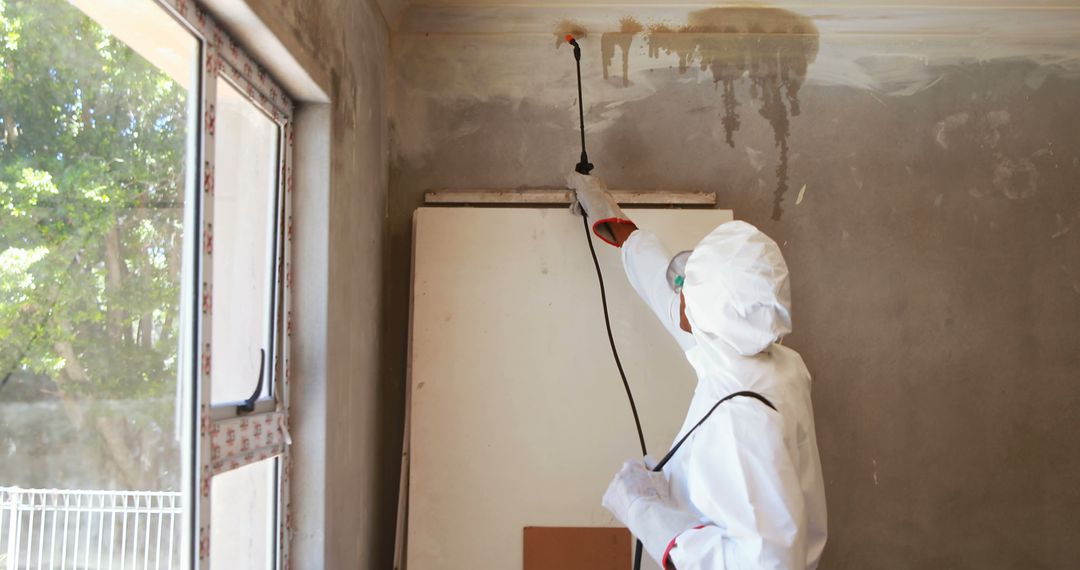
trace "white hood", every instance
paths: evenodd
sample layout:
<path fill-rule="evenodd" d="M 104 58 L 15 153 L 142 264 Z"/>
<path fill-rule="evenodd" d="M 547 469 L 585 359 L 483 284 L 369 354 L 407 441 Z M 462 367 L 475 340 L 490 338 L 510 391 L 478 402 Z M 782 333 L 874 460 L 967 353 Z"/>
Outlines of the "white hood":
<path fill-rule="evenodd" d="M 787 265 L 776 243 L 752 225 L 740 220 L 719 225 L 695 247 L 686 265 L 685 282 L 682 291 L 686 301 L 686 312 L 696 338 L 707 345 L 720 340 L 741 355 L 752 356 L 765 350 L 791 331 L 790 291 Z"/>

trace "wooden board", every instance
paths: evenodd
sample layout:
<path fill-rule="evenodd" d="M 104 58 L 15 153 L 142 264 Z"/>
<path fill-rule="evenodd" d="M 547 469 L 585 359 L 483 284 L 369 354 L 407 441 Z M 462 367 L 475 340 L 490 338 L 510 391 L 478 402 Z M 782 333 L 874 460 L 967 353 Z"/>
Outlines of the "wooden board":
<path fill-rule="evenodd" d="M 410 427 L 408 523 L 406 553 L 407 570 L 522 569 L 522 528 L 529 526 L 611 527 L 619 525 L 600 504 L 602 494 L 623 461 L 640 455 L 629 407 L 607 341 L 596 276 L 581 219 L 560 208 L 421 208 L 416 212 L 410 362 Z M 663 456 L 683 421 L 696 379 L 681 350 L 627 283 L 617 249 L 595 241 L 604 272 L 616 341 L 639 407 L 648 444 L 654 456 Z M 690 248 L 718 224 L 731 219 L 729 210 L 634 210 L 633 219 L 661 236 L 672 252 Z"/>
<path fill-rule="evenodd" d="M 626 528 L 578 527 L 525 527 L 523 534 L 524 547 L 523 560 L 523 570 L 629 570 L 632 564 L 631 535 Z"/>
<path fill-rule="evenodd" d="M 506 206 L 519 205 L 570 205 L 571 191 L 564 189 L 530 189 L 528 190 L 439 190 L 425 193 L 425 203 L 436 205 L 502 205 Z M 682 192 L 626 190 L 612 190 L 611 194 L 620 205 L 627 207 L 660 206 L 683 206 L 716 207 L 716 194 L 708 192 Z"/>

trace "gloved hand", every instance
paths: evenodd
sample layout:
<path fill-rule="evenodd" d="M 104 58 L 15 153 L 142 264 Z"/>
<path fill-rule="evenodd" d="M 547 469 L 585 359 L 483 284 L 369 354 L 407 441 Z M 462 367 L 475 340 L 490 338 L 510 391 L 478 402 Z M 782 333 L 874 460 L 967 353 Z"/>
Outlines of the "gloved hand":
<path fill-rule="evenodd" d="M 671 541 L 683 532 L 696 526 L 698 522 L 694 516 L 679 509 L 670 498 L 668 481 L 664 473 L 648 471 L 642 461 L 626 461 L 603 496 L 602 505 L 627 527 L 643 544 L 650 556 L 660 563 Z"/>
<path fill-rule="evenodd" d="M 669 486 L 665 476 L 662 472 L 652 472 L 640 461 L 626 461 L 609 486 L 602 499 L 602 505 L 624 524 L 628 524 L 629 512 L 631 507 L 634 502 L 641 499 L 669 500 Z"/>
<path fill-rule="evenodd" d="M 576 215 L 585 215 L 592 223 L 593 232 L 604 241 L 612 245 L 618 245 L 614 235 L 608 225 L 612 223 L 632 223 L 619 207 L 617 203 L 608 191 L 604 183 L 596 176 L 586 176 L 573 171 L 567 178 L 567 185 L 575 191 L 571 199 L 570 210 Z"/>

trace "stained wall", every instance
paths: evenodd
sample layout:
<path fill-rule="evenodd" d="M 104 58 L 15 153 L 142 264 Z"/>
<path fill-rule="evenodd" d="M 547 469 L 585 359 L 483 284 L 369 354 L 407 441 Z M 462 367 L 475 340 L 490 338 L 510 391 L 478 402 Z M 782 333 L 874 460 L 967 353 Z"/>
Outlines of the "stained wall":
<path fill-rule="evenodd" d="M 578 159 L 577 111 L 572 52 L 557 39 L 567 29 L 584 36 L 582 66 L 590 158 L 612 188 L 716 192 L 720 205 L 761 228 L 781 243 L 793 276 L 795 332 L 786 342 L 802 353 L 815 377 L 814 400 L 830 516 L 830 539 L 822 568 L 1065 568 L 1080 558 L 1079 488 L 1080 370 L 1080 62 L 1076 10 L 905 9 L 711 9 L 535 8 L 408 12 L 392 41 L 391 152 L 384 288 L 383 380 L 395 415 L 402 397 L 407 331 L 411 215 L 427 189 L 557 187 Z"/>

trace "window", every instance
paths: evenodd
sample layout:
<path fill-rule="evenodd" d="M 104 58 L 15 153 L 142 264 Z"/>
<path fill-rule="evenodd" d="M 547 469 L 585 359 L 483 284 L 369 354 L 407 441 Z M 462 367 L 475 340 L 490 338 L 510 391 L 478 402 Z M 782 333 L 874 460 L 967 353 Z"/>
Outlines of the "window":
<path fill-rule="evenodd" d="M 212 352 L 220 356 L 212 362 L 212 404 L 217 405 L 261 400 L 270 395 L 269 383 L 259 381 L 265 374 L 265 362 L 271 355 L 268 349 L 273 339 L 272 315 L 274 243 L 277 213 L 276 192 L 281 128 L 226 79 L 219 76 L 216 81 L 217 91 L 214 190 L 215 245 L 213 259 L 214 286 L 212 290 L 212 305 L 224 310 L 215 311 Z"/>
<path fill-rule="evenodd" d="M 0 0 L 0 311 L 0 567 L 115 567 L 287 568 L 288 376 L 291 100 L 192 0 L 130 0 L 123 3 L 99 0 Z"/>
<path fill-rule="evenodd" d="M 277 459 L 270 458 L 216 476 L 211 493 L 212 515 L 211 519 L 212 538 L 210 552 L 211 568 L 242 569 L 272 567 L 275 541 L 275 502 L 277 474 Z"/>

